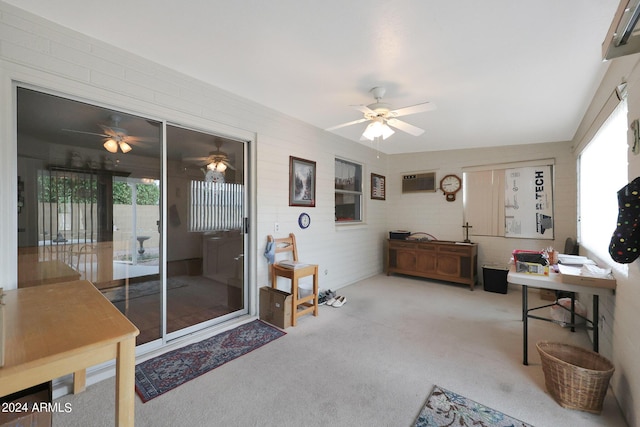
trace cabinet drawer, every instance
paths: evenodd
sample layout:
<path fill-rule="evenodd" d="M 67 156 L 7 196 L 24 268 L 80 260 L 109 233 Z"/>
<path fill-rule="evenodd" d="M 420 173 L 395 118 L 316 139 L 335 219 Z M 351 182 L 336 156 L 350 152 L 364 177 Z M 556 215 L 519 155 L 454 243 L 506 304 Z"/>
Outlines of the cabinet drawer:
<path fill-rule="evenodd" d="M 417 244 L 417 249 L 425 251 L 437 252 L 437 248 L 435 245 L 423 244 L 419 244 L 418 246 Z"/>
<path fill-rule="evenodd" d="M 439 247 L 439 252 L 443 253 L 462 254 L 468 254 L 470 253 L 472 249 L 471 247 L 463 246 L 443 246 Z"/>
<path fill-rule="evenodd" d="M 415 244 L 408 242 L 397 241 L 391 242 L 390 240 L 389 245 L 389 249 L 406 248 L 415 249 Z"/>

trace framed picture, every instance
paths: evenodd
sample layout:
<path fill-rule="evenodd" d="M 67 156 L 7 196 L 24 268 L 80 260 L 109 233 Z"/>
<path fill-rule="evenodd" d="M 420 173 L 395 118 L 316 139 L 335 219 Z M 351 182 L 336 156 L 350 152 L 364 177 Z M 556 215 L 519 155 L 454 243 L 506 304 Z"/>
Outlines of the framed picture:
<path fill-rule="evenodd" d="M 315 207 L 316 162 L 290 156 L 290 171 L 289 194 L 289 206 L 294 206 Z"/>
<path fill-rule="evenodd" d="M 371 199 L 385 200 L 386 191 L 385 182 L 385 177 L 377 174 L 371 173 Z"/>

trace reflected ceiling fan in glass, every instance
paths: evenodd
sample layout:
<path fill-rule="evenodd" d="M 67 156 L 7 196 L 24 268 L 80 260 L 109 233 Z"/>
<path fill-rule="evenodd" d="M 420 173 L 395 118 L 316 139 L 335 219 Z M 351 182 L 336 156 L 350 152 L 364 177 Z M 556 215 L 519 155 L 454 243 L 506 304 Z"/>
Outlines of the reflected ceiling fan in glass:
<path fill-rule="evenodd" d="M 63 131 L 104 137 L 105 141 L 103 145 L 104 148 L 111 153 L 117 153 L 119 149 L 123 153 L 129 153 L 133 148 L 131 144 L 135 145 L 140 142 L 156 142 L 158 138 L 134 136 L 129 135 L 126 129 L 119 126 L 122 119 L 119 115 L 113 114 L 110 117 L 112 125 L 97 124 L 102 128 L 103 133 L 99 133 L 68 129 L 63 129 Z"/>
<path fill-rule="evenodd" d="M 228 154 L 221 151 L 222 141 L 216 141 L 215 144 L 217 148 L 215 151 L 211 151 L 208 156 L 200 157 L 187 157 L 182 160 L 188 161 L 203 162 L 200 166 L 206 166 L 206 170 L 214 171 L 222 173 L 228 168 L 235 171 L 235 167 L 230 163 Z"/>

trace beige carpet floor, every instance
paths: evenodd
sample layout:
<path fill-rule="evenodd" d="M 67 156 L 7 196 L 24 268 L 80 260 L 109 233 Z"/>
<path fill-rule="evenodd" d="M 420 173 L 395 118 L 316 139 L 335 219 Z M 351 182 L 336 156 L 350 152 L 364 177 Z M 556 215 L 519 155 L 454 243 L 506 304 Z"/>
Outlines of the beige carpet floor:
<path fill-rule="evenodd" d="M 485 292 L 481 287 L 472 292 L 468 287 L 412 278 L 380 275 L 338 290 L 349 299 L 342 308 L 321 307 L 319 317 L 303 316 L 295 328 L 287 328 L 287 335 L 251 353 L 222 366 L 144 405 L 136 396 L 135 418 L 137 426 L 411 426 L 435 384 L 538 427 L 578 427 L 625 426 L 624 420 L 610 391 L 606 397 L 603 414 L 597 415 L 561 408 L 546 392 L 539 357 L 533 344 L 539 340 L 553 340 L 591 347 L 585 331 L 572 332 L 555 324 L 533 320 L 530 324 L 530 366 L 522 365 L 521 289 L 510 287 L 507 295 Z M 63 404 L 69 402 L 73 411 L 54 415 L 54 426 L 110 426 L 114 424 L 114 379 L 108 379 L 89 386 L 85 392 L 56 399 Z M 535 297 L 530 297 L 530 305 L 540 301 Z"/>

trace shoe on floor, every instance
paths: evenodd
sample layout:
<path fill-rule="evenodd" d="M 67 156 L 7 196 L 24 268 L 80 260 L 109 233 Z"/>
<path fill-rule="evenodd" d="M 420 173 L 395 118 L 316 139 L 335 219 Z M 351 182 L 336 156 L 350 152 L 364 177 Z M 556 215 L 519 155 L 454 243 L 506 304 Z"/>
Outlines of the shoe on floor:
<path fill-rule="evenodd" d="M 333 306 L 337 301 L 337 298 L 333 297 L 326 301 L 325 305 L 329 306 Z"/>
<path fill-rule="evenodd" d="M 336 299 L 336 301 L 331 304 L 332 306 L 337 308 L 340 307 L 345 304 L 347 300 L 346 297 L 342 296 L 338 296 Z"/>

